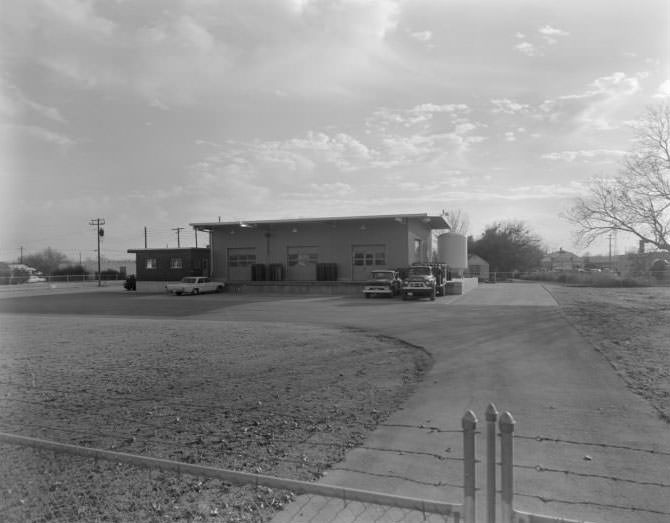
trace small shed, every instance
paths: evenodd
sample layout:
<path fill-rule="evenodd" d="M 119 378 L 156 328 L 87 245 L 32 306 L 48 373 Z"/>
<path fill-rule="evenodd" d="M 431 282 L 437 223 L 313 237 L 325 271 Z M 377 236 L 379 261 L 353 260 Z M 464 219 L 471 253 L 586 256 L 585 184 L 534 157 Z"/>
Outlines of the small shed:
<path fill-rule="evenodd" d="M 177 281 L 186 276 L 210 276 L 210 248 L 190 247 L 188 248 L 156 248 L 130 249 L 126 252 L 136 254 L 136 281 L 151 281 L 156 282 Z"/>
<path fill-rule="evenodd" d="M 476 277 L 481 281 L 485 281 L 489 280 L 490 270 L 488 262 L 479 256 L 475 254 L 468 256 L 468 270 L 470 277 Z"/>

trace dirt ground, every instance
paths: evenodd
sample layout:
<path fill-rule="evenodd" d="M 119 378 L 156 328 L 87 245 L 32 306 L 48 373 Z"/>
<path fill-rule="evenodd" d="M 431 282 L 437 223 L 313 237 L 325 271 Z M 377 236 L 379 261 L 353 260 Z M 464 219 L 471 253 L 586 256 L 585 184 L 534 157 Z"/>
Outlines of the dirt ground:
<path fill-rule="evenodd" d="M 318 479 L 406 398 L 431 363 L 430 356 L 421 350 L 398 341 L 354 331 L 270 323 L 139 320 L 119 318 L 6 315 L 0 325 L 0 422 L 2 431 L 81 445 L 304 480 Z M 292 493 L 228 485 L 221 482 L 152 471 L 3 444 L 0 465 L 0 521 L 264 521 L 292 497 Z"/>
<path fill-rule="evenodd" d="M 607 360 L 633 391 L 647 400 L 657 409 L 661 418 L 670 423 L 670 287 L 628 288 L 600 288 L 559 286 L 546 286 L 561 306 L 562 311 L 570 321 L 580 332 Z"/>

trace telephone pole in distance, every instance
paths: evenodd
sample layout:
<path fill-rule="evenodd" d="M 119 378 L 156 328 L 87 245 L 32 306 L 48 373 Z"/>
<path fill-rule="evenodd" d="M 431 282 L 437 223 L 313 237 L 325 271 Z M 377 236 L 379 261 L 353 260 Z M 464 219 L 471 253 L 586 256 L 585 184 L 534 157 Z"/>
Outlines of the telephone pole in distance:
<path fill-rule="evenodd" d="M 98 286 L 101 287 L 101 263 L 100 240 L 104 234 L 104 230 L 100 227 L 105 224 L 105 220 L 101 218 L 96 218 L 89 221 L 89 225 L 96 226 L 97 230 L 97 253 L 98 275 Z"/>
<path fill-rule="evenodd" d="M 177 243 L 178 249 L 180 246 L 180 231 L 184 229 L 184 227 L 177 227 L 171 229 L 177 232 Z"/>

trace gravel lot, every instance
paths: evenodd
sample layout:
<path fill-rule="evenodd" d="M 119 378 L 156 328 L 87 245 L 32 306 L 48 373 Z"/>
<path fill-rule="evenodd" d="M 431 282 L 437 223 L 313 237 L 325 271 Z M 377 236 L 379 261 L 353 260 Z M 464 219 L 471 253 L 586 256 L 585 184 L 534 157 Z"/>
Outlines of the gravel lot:
<path fill-rule="evenodd" d="M 79 316 L 5 315 L 0 323 L 0 406 L 2 431 L 94 447 L 305 480 L 318 479 L 405 399 L 432 361 L 426 353 L 405 343 L 348 330 L 269 323 L 219 322 Z M 0 519 L 6 521 L 264 521 L 292 497 L 292 493 L 227 485 L 219 481 L 152 472 L 124 465 L 5 445 L 0 470 Z"/>

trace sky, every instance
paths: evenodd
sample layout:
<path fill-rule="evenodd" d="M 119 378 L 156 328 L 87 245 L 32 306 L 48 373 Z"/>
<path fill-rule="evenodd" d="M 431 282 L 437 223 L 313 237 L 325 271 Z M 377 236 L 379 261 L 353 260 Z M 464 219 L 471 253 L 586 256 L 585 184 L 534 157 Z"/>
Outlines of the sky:
<path fill-rule="evenodd" d="M 451 212 L 459 210 L 470 219 L 468 233 L 478 237 L 489 224 L 523 220 L 549 250 L 607 253 L 607 240 L 587 248 L 573 243 L 574 227 L 561 217 L 594 176 L 617 176 L 624 156 L 634 147 L 634 123 L 650 107 L 670 98 L 670 3 L 665 0 L 371 0 L 142 0 L 3 0 L 0 34 L 0 260 L 11 261 L 51 246 L 74 260 L 96 256 L 97 238 L 91 220 L 105 219 L 102 256 L 128 259 L 127 249 L 143 247 L 145 226 L 149 247 L 176 247 L 178 226 L 181 246 L 192 246 L 196 238 L 188 223 L 304 217 Z M 615 253 L 633 249 L 635 240 L 615 238 Z"/>

